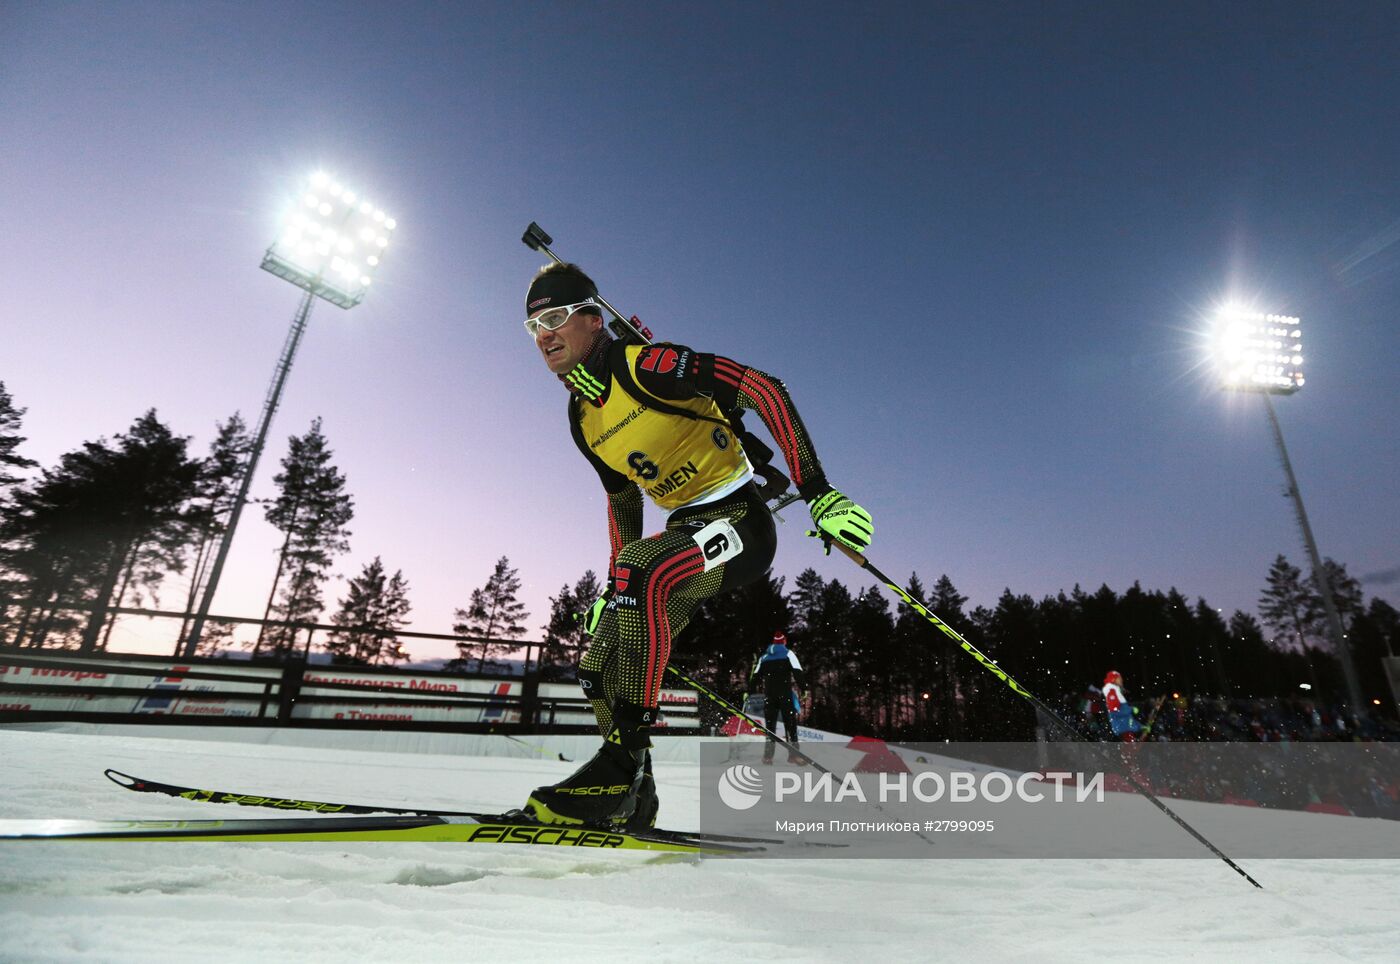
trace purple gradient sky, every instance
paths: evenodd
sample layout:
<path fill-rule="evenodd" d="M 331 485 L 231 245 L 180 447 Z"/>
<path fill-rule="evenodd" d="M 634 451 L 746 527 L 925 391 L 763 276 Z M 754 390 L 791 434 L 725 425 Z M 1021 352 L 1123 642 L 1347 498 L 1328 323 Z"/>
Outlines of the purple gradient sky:
<path fill-rule="evenodd" d="M 1228 294 L 1304 317 L 1310 383 L 1277 407 L 1321 549 L 1371 581 L 1365 589 L 1398 604 L 1400 264 L 1400 10 L 1393 4 L 691 4 L 309 4 L 134 2 L 0 5 L 1 379 L 27 413 L 23 453 L 47 465 L 85 440 L 119 433 L 151 405 L 202 454 L 218 421 L 236 409 L 255 421 L 299 293 L 257 267 L 285 195 L 315 167 L 330 170 L 398 217 L 398 235 L 367 302 L 352 311 L 317 305 L 252 492 L 266 497 L 286 440 L 319 415 L 358 505 L 345 575 L 378 554 L 411 581 L 415 629 L 441 632 L 503 554 L 520 570 L 535 638 L 551 593 L 607 559 L 601 489 L 568 440 L 561 393 L 520 328 L 524 285 L 542 260 L 517 240 L 533 218 L 600 281 L 604 295 L 672 340 L 728 354 L 787 380 L 833 481 L 873 511 L 878 533 L 871 559 L 891 574 L 949 575 L 974 604 L 992 605 L 1005 586 L 1037 597 L 1074 586 L 1176 588 L 1226 610 L 1252 609 L 1274 555 L 1305 559 L 1259 398 L 1220 393 L 1200 363 L 1202 314 Z M 274 572 L 277 537 L 254 509 L 241 525 L 214 611 L 259 616 Z M 799 537 L 805 520 L 791 513 L 775 566 L 790 579 L 806 566 L 859 587 L 863 575 Z M 112 646 L 133 647 L 148 630 L 129 620 Z M 415 657 L 447 655 L 447 647 L 418 644 Z M 178 579 L 161 602 L 179 606 Z"/>

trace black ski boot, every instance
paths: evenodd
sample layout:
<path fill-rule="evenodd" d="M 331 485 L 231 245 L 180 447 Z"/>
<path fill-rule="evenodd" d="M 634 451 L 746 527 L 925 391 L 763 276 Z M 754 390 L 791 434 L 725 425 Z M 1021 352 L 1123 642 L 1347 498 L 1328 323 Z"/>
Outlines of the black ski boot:
<path fill-rule="evenodd" d="M 653 712 L 619 703 L 613 710 L 614 725 L 600 748 L 591 759 L 565 780 L 553 785 L 537 788 L 528 798 L 523 810 L 542 823 L 603 826 L 624 824 L 636 814 L 642 787 L 648 776 L 646 768 L 650 721 Z"/>

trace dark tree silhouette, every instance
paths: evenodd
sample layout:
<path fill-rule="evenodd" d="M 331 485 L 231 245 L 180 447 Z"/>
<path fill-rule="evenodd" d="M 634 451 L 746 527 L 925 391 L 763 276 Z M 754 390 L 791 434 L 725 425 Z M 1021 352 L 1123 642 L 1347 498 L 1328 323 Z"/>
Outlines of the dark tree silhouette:
<path fill-rule="evenodd" d="M 525 632 L 524 622 L 529 616 L 518 597 L 521 584 L 516 570 L 510 567 L 508 558 L 503 556 L 497 562 L 493 572 L 483 587 L 473 590 L 469 606 L 455 610 L 453 632 L 461 636 L 481 637 L 479 640 L 463 640 L 457 643 L 459 657 L 448 664 L 451 669 L 468 669 L 474 652 L 477 671 L 487 671 L 492 657 L 505 654 L 516 648 L 516 642 Z"/>
<path fill-rule="evenodd" d="M 215 549 L 227 528 L 227 518 L 233 507 L 244 466 L 252 445 L 252 439 L 240 415 L 236 411 L 226 422 L 216 425 L 217 433 L 208 455 L 201 464 L 197 495 L 193 502 L 198 518 L 196 528 L 198 535 L 190 568 L 191 576 L 186 597 L 185 612 L 193 612 L 207 581 Z M 187 618 L 182 623 L 177 643 L 177 653 L 188 637 L 191 619 Z"/>
<path fill-rule="evenodd" d="M 331 621 L 338 628 L 331 633 L 325 648 L 337 663 L 370 665 L 399 662 L 408 657 L 397 634 L 405 625 L 412 607 L 407 597 L 408 585 L 400 569 L 391 576 L 387 575 L 380 556 L 376 556 L 357 576 L 348 581 L 345 595 Z"/>
<path fill-rule="evenodd" d="M 28 410 L 14 407 L 12 396 L 7 392 L 4 382 L 0 380 L 0 490 L 21 480 L 22 475 L 12 474 L 17 471 L 35 467 L 38 463 L 18 454 L 17 447 L 27 439 L 19 434 L 22 416 Z"/>
<path fill-rule="evenodd" d="M 558 595 L 550 598 L 551 610 L 548 623 L 543 627 L 544 635 L 539 661 L 542 678 L 552 680 L 571 678 L 591 639 L 584 631 L 584 616 L 603 591 L 595 572 L 589 568 L 571 588 L 567 583 L 561 587 Z"/>
<path fill-rule="evenodd" d="M 154 592 L 168 571 L 180 571 L 199 516 L 190 504 L 196 492 L 199 464 L 186 456 L 187 438 L 174 436 L 151 409 L 111 443 L 99 439 L 61 457 L 58 467 L 44 472 L 39 480 L 18 490 L 0 512 L 0 545 L 11 585 L 24 598 L 12 638 L 17 645 L 44 646 L 50 641 L 91 653 L 102 646 L 110 627 L 108 608 L 119 604 L 129 590 Z"/>
<path fill-rule="evenodd" d="M 324 606 L 321 590 L 336 555 L 347 551 L 350 532 L 345 528 L 354 515 L 353 498 L 345 491 L 346 479 L 331 462 L 333 454 L 322 431 L 322 422 L 318 416 L 304 436 L 290 438 L 288 455 L 282 460 L 282 470 L 274 479 L 280 491 L 265 513 L 268 522 L 284 534 L 275 575 L 263 619 L 277 618 L 283 625 L 263 625 L 252 651 L 257 656 L 265 646 L 275 654 L 282 657 L 296 650 L 296 629 L 292 623 L 316 621 Z"/>

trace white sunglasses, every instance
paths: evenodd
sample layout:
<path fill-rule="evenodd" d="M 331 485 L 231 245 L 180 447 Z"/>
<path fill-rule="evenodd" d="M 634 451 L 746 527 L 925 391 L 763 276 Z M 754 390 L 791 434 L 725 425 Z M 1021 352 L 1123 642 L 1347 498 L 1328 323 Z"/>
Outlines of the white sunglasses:
<path fill-rule="evenodd" d="M 590 298 L 578 303 L 562 306 L 544 311 L 540 315 L 524 320 L 524 326 L 528 334 L 534 339 L 537 335 L 537 331 L 541 327 L 551 331 L 556 330 L 565 324 L 580 310 L 584 308 L 599 308 L 595 298 Z"/>

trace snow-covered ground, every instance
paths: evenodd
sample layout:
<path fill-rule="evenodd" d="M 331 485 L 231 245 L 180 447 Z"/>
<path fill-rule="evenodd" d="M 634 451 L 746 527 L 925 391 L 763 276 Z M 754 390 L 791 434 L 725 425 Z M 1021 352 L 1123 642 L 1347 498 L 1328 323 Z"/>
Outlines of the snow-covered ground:
<path fill-rule="evenodd" d="M 1253 860 L 1244 863 L 1266 889 L 1258 891 L 1218 860 L 1026 860 L 722 859 L 445 844 L 12 842 L 0 844 L 0 959 L 6 962 L 206 959 L 236 961 L 498 961 L 1009 960 L 1400 960 L 1400 861 Z M 107 766 L 166 782 L 325 800 L 489 810 L 518 806 L 531 788 L 569 773 L 572 765 L 515 744 L 434 735 L 393 751 L 261 742 L 267 733 L 214 731 L 192 740 L 159 730 L 65 732 L 0 728 L 0 818 L 114 818 L 277 817 L 275 812 L 219 807 L 123 790 L 101 776 Z M 698 766 L 675 758 L 657 765 L 663 825 L 680 830 L 698 827 Z M 1247 808 L 1225 808 L 1236 821 L 1258 819 Z M 337 734 L 361 745 L 374 734 Z M 1298 820 L 1352 818 L 1299 814 Z"/>

